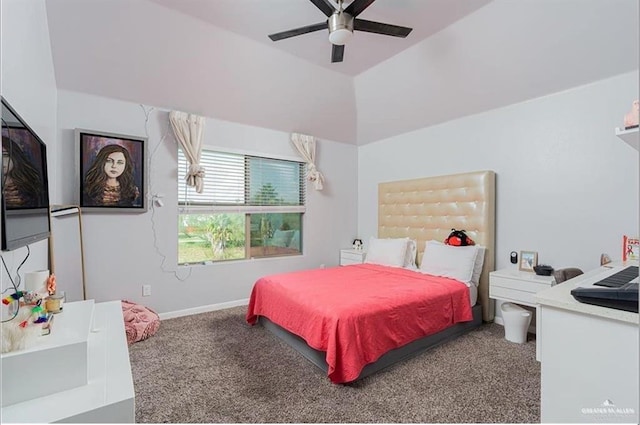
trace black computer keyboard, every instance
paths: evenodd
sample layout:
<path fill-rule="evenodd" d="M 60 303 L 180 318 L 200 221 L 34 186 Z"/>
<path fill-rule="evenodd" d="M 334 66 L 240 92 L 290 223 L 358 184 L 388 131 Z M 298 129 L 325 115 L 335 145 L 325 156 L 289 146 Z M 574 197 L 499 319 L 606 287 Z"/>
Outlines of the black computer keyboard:
<path fill-rule="evenodd" d="M 607 287 L 612 288 L 618 288 L 628 283 L 639 275 L 639 266 L 629 266 L 624 269 L 598 282 L 594 283 L 594 285 Z"/>

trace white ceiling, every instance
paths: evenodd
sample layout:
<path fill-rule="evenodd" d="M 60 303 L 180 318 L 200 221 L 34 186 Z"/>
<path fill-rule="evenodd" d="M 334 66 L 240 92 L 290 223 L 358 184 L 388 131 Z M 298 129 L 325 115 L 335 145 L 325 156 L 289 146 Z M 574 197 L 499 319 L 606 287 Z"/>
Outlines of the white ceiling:
<path fill-rule="evenodd" d="M 414 28 L 406 39 L 357 32 L 345 49 L 344 63 L 331 64 L 327 31 L 320 31 L 272 43 L 266 35 L 323 21 L 327 18 L 308 0 L 46 0 L 56 80 L 59 88 L 201 114 L 210 117 L 288 132 L 299 131 L 325 139 L 360 145 L 464 116 L 523 101 L 638 69 L 638 0 L 377 0 L 359 17 Z"/>
<path fill-rule="evenodd" d="M 328 39 L 328 29 L 274 42 L 269 39 L 267 35 L 326 21 L 326 17 L 310 0 L 149 0 L 237 34 L 278 49 L 322 67 L 353 76 L 357 75 L 432 35 L 468 14 L 487 4 L 491 0 L 377 0 L 360 14 L 358 18 L 408 27 L 414 29 L 405 39 L 357 31 L 345 48 L 345 60 L 341 63 L 331 63 L 331 45 Z M 343 7 L 347 7 L 353 0 L 344 0 Z M 330 0 L 336 8 L 337 0 Z"/>

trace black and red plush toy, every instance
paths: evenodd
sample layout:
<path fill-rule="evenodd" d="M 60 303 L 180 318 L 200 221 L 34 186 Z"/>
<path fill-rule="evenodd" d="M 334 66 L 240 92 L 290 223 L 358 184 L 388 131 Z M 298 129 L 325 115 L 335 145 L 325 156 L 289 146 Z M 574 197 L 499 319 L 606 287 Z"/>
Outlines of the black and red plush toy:
<path fill-rule="evenodd" d="M 455 246 L 462 246 L 475 245 L 475 243 L 467 234 L 466 236 L 465 230 L 457 230 L 453 227 L 452 230 L 448 237 L 444 241 L 445 244 Z"/>

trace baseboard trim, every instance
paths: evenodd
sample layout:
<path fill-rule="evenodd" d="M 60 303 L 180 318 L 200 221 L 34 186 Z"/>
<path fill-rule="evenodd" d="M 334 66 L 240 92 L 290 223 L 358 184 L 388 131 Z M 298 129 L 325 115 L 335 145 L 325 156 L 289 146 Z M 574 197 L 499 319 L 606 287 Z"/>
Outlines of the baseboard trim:
<path fill-rule="evenodd" d="M 162 320 L 180 317 L 220 310 L 244 305 L 248 305 L 249 299 L 242 299 L 240 300 L 233 301 L 222 303 L 214 304 L 203 306 L 187 309 L 164 313 L 160 313 L 159 316 L 160 320 Z"/>

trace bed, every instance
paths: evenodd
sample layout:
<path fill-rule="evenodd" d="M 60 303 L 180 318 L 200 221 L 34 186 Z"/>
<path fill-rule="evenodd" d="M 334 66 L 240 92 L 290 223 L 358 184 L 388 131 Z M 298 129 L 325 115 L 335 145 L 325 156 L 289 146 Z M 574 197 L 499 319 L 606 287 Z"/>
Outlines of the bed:
<path fill-rule="evenodd" d="M 247 312 L 247 321 L 251 324 L 259 323 L 286 342 L 326 373 L 332 383 L 348 383 L 365 377 L 397 362 L 477 328 L 484 321 L 493 321 L 494 307 L 488 295 L 488 273 L 494 269 L 495 222 L 495 174 L 491 171 L 476 172 L 383 183 L 379 183 L 378 204 L 378 239 L 372 238 L 371 243 L 396 243 L 405 240 L 415 244 L 414 259 L 422 271 L 405 267 L 406 261 L 394 265 L 370 263 L 265 276 L 257 281 L 253 287 Z M 476 284 L 463 283 L 444 274 L 431 275 L 439 251 L 452 248 L 440 248 L 438 242 L 445 239 L 452 228 L 465 230 L 476 243 L 484 247 L 482 269 L 475 269 Z M 466 249 L 476 251 L 469 247 L 459 247 L 456 255 Z"/>

